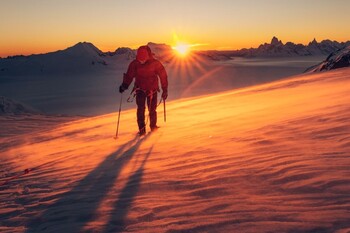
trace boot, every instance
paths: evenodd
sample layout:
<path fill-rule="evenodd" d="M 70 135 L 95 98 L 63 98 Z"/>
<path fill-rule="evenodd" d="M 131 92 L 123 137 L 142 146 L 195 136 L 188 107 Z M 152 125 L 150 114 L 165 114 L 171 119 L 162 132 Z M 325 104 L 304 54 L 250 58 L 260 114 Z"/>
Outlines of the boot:
<path fill-rule="evenodd" d="M 141 136 L 145 135 L 146 133 L 146 131 L 145 126 L 143 129 L 142 127 L 139 131 L 138 135 Z"/>
<path fill-rule="evenodd" d="M 151 132 L 153 132 L 157 131 L 160 127 L 156 125 L 152 127 L 151 128 Z"/>

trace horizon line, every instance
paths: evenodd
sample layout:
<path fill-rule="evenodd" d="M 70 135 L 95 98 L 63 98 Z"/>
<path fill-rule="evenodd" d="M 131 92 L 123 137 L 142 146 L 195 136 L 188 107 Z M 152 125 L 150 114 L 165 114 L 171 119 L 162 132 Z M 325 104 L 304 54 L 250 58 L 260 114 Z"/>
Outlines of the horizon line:
<path fill-rule="evenodd" d="M 131 46 L 131 47 L 127 46 L 121 46 L 117 47 L 114 51 L 103 51 L 97 47 L 94 43 L 87 41 L 80 41 L 76 43 L 63 49 L 59 49 L 57 50 L 39 53 L 26 53 L 10 55 L 6 55 L 3 57 L 0 56 L 0 59 L 13 58 L 11 57 L 23 56 L 27 57 L 28 56 L 43 55 L 56 52 L 63 51 L 67 49 L 75 46 L 81 43 L 86 43 L 91 44 L 103 53 L 115 52 L 116 51 L 120 48 L 128 48 L 132 50 L 136 50 L 137 49 L 132 47 L 136 47 L 142 46 L 143 45 Z M 224 46 L 226 47 L 219 47 L 215 49 L 191 49 L 194 51 L 224 51 L 222 52 L 229 51 L 239 51 L 245 49 L 255 49 L 262 45 L 268 44 L 272 44 L 271 43 L 265 42 L 260 44 L 256 47 L 244 47 L 237 49 L 229 49 L 230 47 Z M 350 39 L 345 41 L 340 41 L 329 39 L 325 39 L 318 41 L 315 37 L 313 40 L 306 44 L 291 42 L 293 41 L 288 41 L 284 43 L 275 36 L 273 36 L 271 40 L 275 38 L 282 42 L 283 45 L 286 45 L 288 43 L 292 43 L 297 45 L 301 44 L 304 46 L 306 46 L 315 41 L 318 43 L 322 43 L 324 41 L 330 41 L 340 43 L 345 43 L 350 42 Z M 151 41 L 144 45 L 152 44 L 161 45 L 166 45 L 170 47 L 170 49 L 174 47 L 166 43 L 161 43 L 151 42 Z M 207 45 L 209 44 L 205 44 L 203 45 Z M 192 47 L 196 47 L 198 46 L 194 46 Z"/>

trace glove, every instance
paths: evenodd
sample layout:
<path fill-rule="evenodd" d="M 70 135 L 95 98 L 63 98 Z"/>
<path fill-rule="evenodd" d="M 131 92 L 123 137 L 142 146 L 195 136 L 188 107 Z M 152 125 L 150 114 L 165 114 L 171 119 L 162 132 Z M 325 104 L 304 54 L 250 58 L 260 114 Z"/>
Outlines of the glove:
<path fill-rule="evenodd" d="M 168 92 L 167 88 L 164 88 L 162 93 L 162 97 L 165 101 L 166 100 L 168 96 Z"/>
<path fill-rule="evenodd" d="M 119 92 L 122 93 L 126 90 L 128 89 L 127 85 L 123 83 L 122 83 L 119 88 Z"/>

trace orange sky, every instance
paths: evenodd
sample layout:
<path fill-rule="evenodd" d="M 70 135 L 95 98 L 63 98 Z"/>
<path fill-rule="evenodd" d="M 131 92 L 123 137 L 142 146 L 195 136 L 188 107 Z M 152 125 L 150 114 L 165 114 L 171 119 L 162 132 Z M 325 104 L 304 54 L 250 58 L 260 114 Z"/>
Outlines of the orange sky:
<path fill-rule="evenodd" d="M 176 37 L 180 41 L 199 45 L 196 49 L 237 49 L 245 47 L 255 47 L 262 43 L 271 41 L 272 36 L 276 36 L 284 42 L 289 41 L 306 44 L 314 38 L 320 40 L 328 38 L 333 40 L 346 41 L 350 39 L 350 28 L 347 24 L 350 20 L 350 0 L 266 0 L 262 1 L 250 0 L 142 0 L 61 0 L 57 1 L 45 0 L 12 0 L 0 2 L 0 57 L 19 54 L 43 53 L 64 49 L 81 41 L 88 41 L 94 44 L 103 51 L 113 51 L 117 48 L 123 46 L 135 48 L 148 42 L 165 43 L 174 45 Z"/>

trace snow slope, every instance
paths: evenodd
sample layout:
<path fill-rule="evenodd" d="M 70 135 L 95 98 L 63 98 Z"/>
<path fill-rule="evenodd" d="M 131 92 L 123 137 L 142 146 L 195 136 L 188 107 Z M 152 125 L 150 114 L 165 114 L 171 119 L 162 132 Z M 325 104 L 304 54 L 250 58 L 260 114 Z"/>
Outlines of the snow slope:
<path fill-rule="evenodd" d="M 350 119 L 350 68 L 327 72 L 304 75 L 268 84 L 202 97 L 169 102 L 167 106 L 167 123 L 162 122 L 162 108 L 158 110 L 160 130 L 141 139 L 135 136 L 136 127 L 135 110 L 122 111 L 119 140 L 113 140 L 117 113 L 69 122 L 52 129 L 0 139 L 1 146 L 0 227 L 1 232 L 230 232 L 350 232 L 350 226 Z M 15 179 L 7 181 L 17 175 Z"/>
<path fill-rule="evenodd" d="M 317 72 L 330 70 L 342 68 L 350 66 L 350 45 L 336 52 L 330 54 L 325 61 L 323 61 L 320 63 L 307 69 L 306 72 Z"/>

